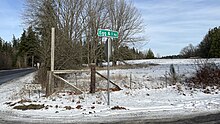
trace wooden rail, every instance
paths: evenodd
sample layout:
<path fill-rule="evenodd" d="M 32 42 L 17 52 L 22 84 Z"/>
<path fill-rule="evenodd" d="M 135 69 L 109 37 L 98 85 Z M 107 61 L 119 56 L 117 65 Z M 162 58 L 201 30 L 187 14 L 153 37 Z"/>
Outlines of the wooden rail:
<path fill-rule="evenodd" d="M 61 74 L 72 73 L 85 72 L 90 72 L 90 70 L 54 70 L 53 73 L 56 74 Z"/>
<path fill-rule="evenodd" d="M 117 89 L 122 90 L 119 86 L 110 80 L 110 83 L 114 85 Z M 96 74 L 97 74 L 101 77 L 107 80 L 109 79 L 107 78 L 98 72 L 96 70 Z"/>
<path fill-rule="evenodd" d="M 82 93 L 84 92 L 72 84 L 70 83 L 66 80 L 61 77 L 54 74 L 53 75 L 53 76 L 63 81 L 71 86 L 81 93 Z"/>

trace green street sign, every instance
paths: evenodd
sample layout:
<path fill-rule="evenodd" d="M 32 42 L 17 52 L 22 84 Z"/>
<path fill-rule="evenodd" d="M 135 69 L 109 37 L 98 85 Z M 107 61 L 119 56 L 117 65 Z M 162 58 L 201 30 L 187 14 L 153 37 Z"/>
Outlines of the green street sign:
<path fill-rule="evenodd" d="M 97 33 L 99 37 L 105 37 L 118 38 L 118 33 L 119 32 L 105 29 L 98 29 L 98 33 Z"/>

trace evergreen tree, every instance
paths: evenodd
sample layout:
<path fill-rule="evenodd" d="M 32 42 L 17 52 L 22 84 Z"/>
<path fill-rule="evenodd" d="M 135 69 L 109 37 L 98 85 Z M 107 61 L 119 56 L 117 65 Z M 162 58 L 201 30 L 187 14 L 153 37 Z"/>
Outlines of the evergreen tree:
<path fill-rule="evenodd" d="M 12 44 L 13 42 L 13 48 L 18 49 L 19 44 L 19 40 L 17 39 L 16 38 L 13 34 Z"/>
<path fill-rule="evenodd" d="M 21 55 L 21 56 L 25 54 L 28 50 L 27 44 L 28 46 L 27 42 L 26 38 L 27 40 L 26 35 L 26 31 L 24 30 L 20 39 L 19 50 L 19 55 Z"/>
<path fill-rule="evenodd" d="M 220 27 L 217 28 L 216 26 L 214 29 L 209 30 L 208 34 L 206 34 L 206 35 L 200 44 L 199 44 L 198 48 L 197 52 L 198 50 L 198 55 L 203 58 L 213 58 L 211 57 L 217 58 L 215 57 L 220 57 Z"/>
<path fill-rule="evenodd" d="M 1 59 L 0 64 L 0 69 L 2 69 L 3 65 L 3 41 L 1 37 L 0 38 L 0 61 Z"/>
<path fill-rule="evenodd" d="M 26 31 L 24 30 L 20 39 L 19 50 L 18 54 L 21 59 L 20 61 L 22 62 L 20 63 L 24 63 L 20 66 L 24 67 L 27 67 L 27 56 L 28 46 L 26 34 Z"/>
<path fill-rule="evenodd" d="M 32 28 L 33 27 L 29 27 L 27 33 L 26 41 L 28 45 L 27 44 L 28 50 L 27 52 L 28 60 L 29 67 L 32 63 L 33 65 L 32 61 L 34 62 L 35 61 L 31 59 L 33 59 L 37 57 L 38 51 L 37 53 L 38 45 L 37 39 L 35 33 Z"/>
<path fill-rule="evenodd" d="M 118 51 L 120 52 L 118 53 L 120 56 L 122 60 L 131 60 L 133 57 L 133 51 L 128 48 L 130 47 L 126 46 L 120 46 Z"/>
<path fill-rule="evenodd" d="M 32 29 L 32 27 L 29 27 L 27 32 L 24 30 L 21 37 L 19 46 L 19 50 L 18 54 L 22 59 L 23 57 L 23 61 L 20 63 L 24 63 L 23 66 L 24 67 L 31 66 L 32 64 L 32 60 L 34 56 L 37 56 L 38 43 L 37 40 L 35 33 Z"/>
<path fill-rule="evenodd" d="M 139 56 L 138 59 L 144 59 L 145 58 L 144 54 L 140 51 L 138 53 Z"/>
<path fill-rule="evenodd" d="M 28 51 L 27 49 L 28 56 L 34 56 L 36 54 L 37 44 L 35 33 L 32 29 L 32 27 L 29 27 L 27 33 L 26 41 L 28 45 L 27 44 L 28 47 Z"/>
<path fill-rule="evenodd" d="M 211 39 L 210 38 L 211 32 L 210 30 L 206 36 L 205 36 L 203 40 L 199 45 L 199 47 L 198 45 L 199 49 L 198 52 L 200 53 L 198 53 L 200 57 L 204 58 L 208 58 L 209 57 L 209 53 L 211 45 Z"/>
<path fill-rule="evenodd" d="M 150 48 L 147 52 L 146 57 L 148 59 L 154 59 L 154 54 Z"/>
<path fill-rule="evenodd" d="M 214 28 L 212 33 L 211 38 L 212 44 L 211 44 L 209 53 L 210 57 L 217 58 L 219 58 L 220 56 L 220 28 Z"/>
<path fill-rule="evenodd" d="M 13 42 L 12 47 L 13 45 L 12 56 L 12 67 L 16 68 L 20 66 L 17 65 L 18 61 L 18 55 L 19 43 L 19 39 L 16 39 L 14 35 L 13 34 L 12 44 Z"/>
<path fill-rule="evenodd" d="M 3 42 L 2 38 L 0 36 L 0 54 L 2 52 Z"/>

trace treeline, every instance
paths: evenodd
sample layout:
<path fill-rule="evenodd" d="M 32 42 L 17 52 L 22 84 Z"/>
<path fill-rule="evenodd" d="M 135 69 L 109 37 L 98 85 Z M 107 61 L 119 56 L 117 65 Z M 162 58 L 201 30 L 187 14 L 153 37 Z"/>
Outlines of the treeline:
<path fill-rule="evenodd" d="M 216 27 L 214 28 L 209 30 L 208 32 L 198 46 L 194 46 L 191 44 L 190 44 L 182 49 L 180 53 L 180 56 L 183 58 L 197 57 L 202 58 L 219 58 L 220 56 L 220 27 Z"/>
<path fill-rule="evenodd" d="M 21 37 L 16 39 L 14 35 L 13 38 L 11 42 L 7 42 L 0 38 L 0 69 L 7 69 L 18 68 L 31 67 L 38 62 L 40 62 L 37 50 L 38 45 L 39 46 L 38 42 L 37 37 L 31 27 L 30 26 L 26 32 L 25 29 Z"/>
<path fill-rule="evenodd" d="M 36 66 L 36 63 L 41 63 L 42 61 L 40 58 L 40 54 L 38 50 L 40 43 L 38 37 L 31 27 L 30 27 L 22 32 L 21 37 L 16 39 L 14 35 L 13 38 L 11 42 L 7 42 L 0 38 L 0 69 L 11 69 L 16 68 L 29 67 Z M 121 46 L 119 47 L 119 51 L 122 60 L 142 59 L 147 57 L 142 52 L 137 49 L 133 48 L 129 48 L 128 46 Z M 104 48 L 104 44 L 101 45 L 102 53 L 99 57 L 98 60 L 102 60 L 102 61 L 99 62 L 103 62 L 105 59 Z M 87 61 L 85 57 L 83 61 L 81 64 L 86 63 Z M 88 48 L 86 47 L 88 46 L 85 45 L 81 46 L 84 49 Z M 122 54 L 122 53 L 126 53 L 127 54 Z"/>

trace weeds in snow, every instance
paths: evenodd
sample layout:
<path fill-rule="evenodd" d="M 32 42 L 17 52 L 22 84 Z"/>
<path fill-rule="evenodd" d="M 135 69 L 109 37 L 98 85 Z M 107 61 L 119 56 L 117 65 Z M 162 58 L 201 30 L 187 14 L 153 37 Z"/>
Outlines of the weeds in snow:
<path fill-rule="evenodd" d="M 204 93 L 212 93 L 210 92 L 214 91 L 220 87 L 220 67 L 216 64 L 213 62 L 209 63 L 208 60 L 207 61 L 198 63 L 197 65 L 196 72 L 193 76 L 187 79 L 186 78 L 186 82 L 187 86 L 191 88 L 191 89 L 195 88 L 199 88 L 204 89 Z"/>

